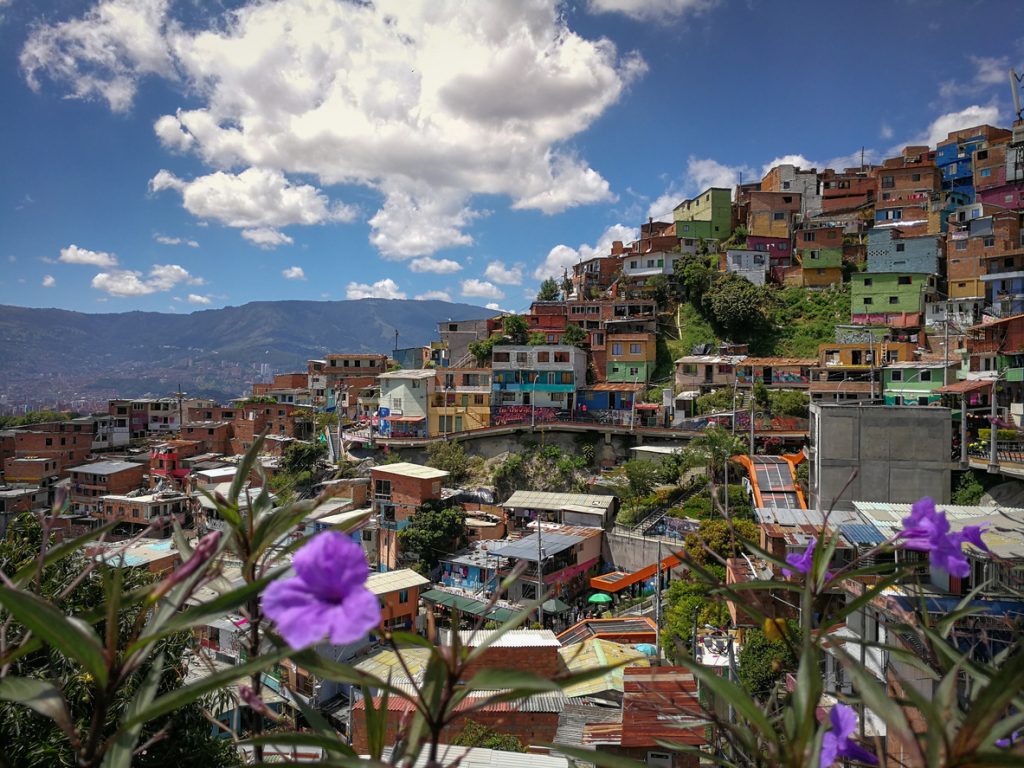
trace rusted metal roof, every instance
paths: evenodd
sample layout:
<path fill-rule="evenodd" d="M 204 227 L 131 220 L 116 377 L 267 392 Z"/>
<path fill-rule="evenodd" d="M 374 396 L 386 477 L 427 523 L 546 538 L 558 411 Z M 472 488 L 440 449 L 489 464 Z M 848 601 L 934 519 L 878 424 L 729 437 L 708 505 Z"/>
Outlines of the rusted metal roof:
<path fill-rule="evenodd" d="M 670 741 L 697 747 L 706 743 L 704 723 L 706 719 L 702 713 L 697 694 L 697 684 L 692 674 L 684 667 L 655 667 L 651 668 L 628 668 L 624 670 L 623 718 L 621 728 L 621 747 L 654 747 L 661 741 Z"/>

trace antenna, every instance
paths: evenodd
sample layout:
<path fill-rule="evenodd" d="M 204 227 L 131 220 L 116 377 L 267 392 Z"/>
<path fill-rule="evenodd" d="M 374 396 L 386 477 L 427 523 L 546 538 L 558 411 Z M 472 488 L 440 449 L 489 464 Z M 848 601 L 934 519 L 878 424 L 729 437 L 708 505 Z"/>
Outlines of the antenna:
<path fill-rule="evenodd" d="M 1014 108 L 1017 120 L 1022 120 L 1022 114 L 1019 91 L 1019 85 L 1022 80 L 1024 80 L 1024 76 L 1018 76 L 1014 69 L 1010 69 L 1009 73 L 1011 88 L 1014 104 Z"/>

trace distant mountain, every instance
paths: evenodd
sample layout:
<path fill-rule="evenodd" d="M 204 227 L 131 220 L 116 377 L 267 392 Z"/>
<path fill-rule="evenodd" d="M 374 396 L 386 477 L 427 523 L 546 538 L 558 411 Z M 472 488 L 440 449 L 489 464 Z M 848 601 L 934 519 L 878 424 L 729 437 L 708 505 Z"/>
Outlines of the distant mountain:
<path fill-rule="evenodd" d="M 395 330 L 399 347 L 420 346 L 437 339 L 438 323 L 450 319 L 480 319 L 495 313 L 479 306 L 438 301 L 365 299 L 333 302 L 301 301 L 252 302 L 247 305 L 182 314 L 147 312 L 88 314 L 55 309 L 36 309 L 0 305 L 0 390 L 12 402 L 30 402 L 51 397 L 131 396 L 168 393 L 181 384 L 189 393 L 221 399 L 239 394 L 248 387 L 262 363 L 277 371 L 305 371 L 307 360 L 329 352 L 390 352 L 395 346 Z"/>

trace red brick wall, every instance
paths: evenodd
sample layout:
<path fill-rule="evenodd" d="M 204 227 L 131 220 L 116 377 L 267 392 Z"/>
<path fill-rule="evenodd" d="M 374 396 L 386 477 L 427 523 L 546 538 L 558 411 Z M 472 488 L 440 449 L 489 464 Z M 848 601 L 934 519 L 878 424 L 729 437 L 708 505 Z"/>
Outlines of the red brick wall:
<path fill-rule="evenodd" d="M 4 460 L 4 474 L 5 482 L 12 483 L 17 482 L 38 484 L 45 478 L 60 474 L 61 468 L 61 463 L 59 459 L 52 457 L 45 457 L 45 461 L 32 461 L 22 458 L 8 458 Z"/>
<path fill-rule="evenodd" d="M 496 668 L 526 671 L 545 677 L 552 677 L 564 669 L 557 647 L 489 647 L 481 655 L 467 670 L 466 677 L 470 678 L 482 669 Z"/>

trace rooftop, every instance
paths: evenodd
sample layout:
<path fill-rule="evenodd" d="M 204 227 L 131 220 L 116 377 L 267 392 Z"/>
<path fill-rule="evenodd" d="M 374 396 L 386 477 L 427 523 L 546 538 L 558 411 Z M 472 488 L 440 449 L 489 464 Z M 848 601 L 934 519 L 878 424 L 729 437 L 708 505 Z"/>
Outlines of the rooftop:
<path fill-rule="evenodd" d="M 401 370 L 392 371 L 381 374 L 376 378 L 381 379 L 414 379 L 419 380 L 430 379 L 434 379 L 439 371 L 432 369 L 399 369 Z"/>
<path fill-rule="evenodd" d="M 406 568 L 382 573 L 371 573 L 367 579 L 366 586 L 369 591 L 378 596 L 388 593 L 429 584 L 431 581 L 411 569 Z"/>
<path fill-rule="evenodd" d="M 539 543 L 537 534 L 532 534 L 510 543 L 494 550 L 494 554 L 503 557 L 515 558 L 533 562 L 537 562 L 539 556 L 547 558 L 566 550 L 583 541 L 585 537 L 543 532 Z"/>
<path fill-rule="evenodd" d="M 616 497 L 611 495 L 576 494 L 533 491 L 516 491 L 501 506 L 505 508 L 523 508 L 550 511 L 559 511 L 565 509 L 568 505 L 606 511 L 612 510 Z"/>
<path fill-rule="evenodd" d="M 138 463 L 122 461 L 103 461 L 80 466 L 73 467 L 69 471 L 82 474 L 103 475 L 109 475 L 131 469 L 135 469 L 144 466 Z"/>
<path fill-rule="evenodd" d="M 392 463 L 374 467 L 370 470 L 374 473 L 384 473 L 419 479 L 442 479 L 449 476 L 449 472 L 418 464 L 407 462 Z"/>
<path fill-rule="evenodd" d="M 518 629 L 505 632 L 488 644 L 490 648 L 554 647 L 559 649 L 560 645 L 553 631 L 545 630 Z M 460 641 L 465 647 L 474 648 L 486 643 L 501 630 L 461 630 L 459 633 Z"/>

